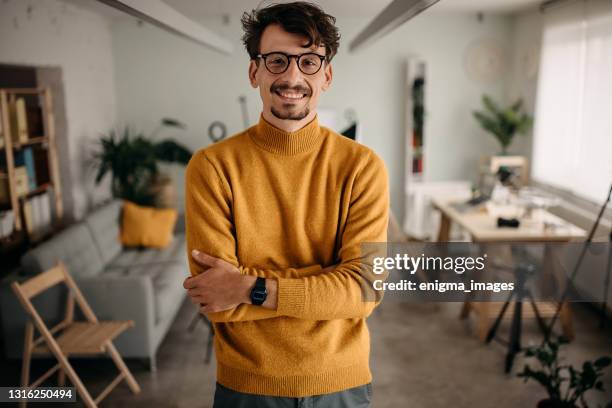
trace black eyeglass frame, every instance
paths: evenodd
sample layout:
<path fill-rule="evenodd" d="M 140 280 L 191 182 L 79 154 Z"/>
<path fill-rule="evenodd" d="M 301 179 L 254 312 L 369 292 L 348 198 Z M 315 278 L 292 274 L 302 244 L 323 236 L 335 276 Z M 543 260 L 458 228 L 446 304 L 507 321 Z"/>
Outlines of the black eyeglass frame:
<path fill-rule="evenodd" d="M 327 57 L 313 52 L 296 55 L 287 54 L 282 52 L 275 51 L 264 54 L 259 54 L 254 57 L 254 59 L 263 59 L 265 68 L 272 74 L 281 74 L 287 71 L 291 63 L 291 59 L 294 58 L 299 69 L 303 74 L 308 75 L 314 75 L 318 73 L 327 59 Z M 279 54 L 283 55 L 287 57 L 288 61 L 287 65 L 283 71 L 279 72 L 272 72 L 268 67 L 266 62 L 266 58 L 273 54 Z M 307 73 L 302 70 L 300 66 L 300 59 L 307 55 L 313 55 L 317 57 L 321 60 L 321 64 L 315 72 L 311 73 Z"/>

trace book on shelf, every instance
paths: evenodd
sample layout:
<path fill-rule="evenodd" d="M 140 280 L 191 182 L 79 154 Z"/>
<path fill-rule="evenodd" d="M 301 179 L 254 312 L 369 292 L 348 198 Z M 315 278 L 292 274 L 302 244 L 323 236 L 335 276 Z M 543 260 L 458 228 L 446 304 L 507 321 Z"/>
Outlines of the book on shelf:
<path fill-rule="evenodd" d="M 5 211 L 0 211 L 0 238 L 9 237 L 12 233 L 14 229 L 14 214 L 12 210 Z"/>
<path fill-rule="evenodd" d="M 50 196 L 48 192 L 37 195 L 24 201 L 23 209 L 27 233 L 34 241 L 42 237 L 51 230 L 52 224 L 50 201 Z"/>
<path fill-rule="evenodd" d="M 4 137 L 5 139 L 5 135 L 3 129 L 4 129 L 2 119 L 0 116 L 0 149 L 4 147 L 5 142 Z"/>
<path fill-rule="evenodd" d="M 27 171 L 25 166 L 14 167 L 15 181 L 15 188 L 17 196 L 19 196 L 27 194 L 29 190 L 29 184 Z M 10 203 L 11 201 L 8 173 L 4 171 L 0 171 L 0 204 Z"/>
<path fill-rule="evenodd" d="M 29 183 L 27 170 L 25 166 L 19 166 L 14 168 L 15 180 L 15 191 L 18 197 L 27 194 L 29 191 Z"/>
<path fill-rule="evenodd" d="M 413 157 L 412 164 L 412 173 L 415 174 L 421 174 L 423 171 L 423 158 L 421 157 Z"/>
<path fill-rule="evenodd" d="M 29 147 L 23 151 L 24 157 L 24 164 L 26 168 L 28 175 L 29 185 L 29 189 L 32 190 L 36 189 L 37 185 L 36 178 L 34 161 L 32 148 Z"/>
<path fill-rule="evenodd" d="M 0 204 L 5 204 L 10 203 L 9 178 L 8 173 L 4 172 L 0 172 Z"/>
<path fill-rule="evenodd" d="M 13 142 L 17 144 L 27 143 L 28 139 L 28 126 L 25 99 L 23 98 L 19 98 L 13 103 L 9 103 L 9 120 L 11 128 L 11 134 Z"/>
<path fill-rule="evenodd" d="M 28 192 L 37 188 L 37 183 L 33 151 L 32 147 L 27 147 L 20 151 L 16 152 L 14 159 L 15 166 L 24 166 L 27 172 L 29 185 Z"/>
<path fill-rule="evenodd" d="M 34 225 L 33 227 L 32 210 L 32 206 L 30 201 L 28 200 L 27 200 L 23 202 L 22 209 L 26 232 L 27 232 L 28 236 L 31 236 L 33 231 Z"/>

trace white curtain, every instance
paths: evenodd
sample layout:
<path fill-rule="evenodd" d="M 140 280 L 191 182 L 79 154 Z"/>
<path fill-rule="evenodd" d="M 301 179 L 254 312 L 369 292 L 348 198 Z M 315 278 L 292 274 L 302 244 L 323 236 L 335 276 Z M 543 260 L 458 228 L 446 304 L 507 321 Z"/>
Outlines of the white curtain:
<path fill-rule="evenodd" d="M 612 180 L 612 0 L 575 0 L 562 3 L 545 11 L 545 16 L 535 117 L 532 177 L 537 181 L 570 191 L 579 196 L 599 203 L 604 200 Z"/>

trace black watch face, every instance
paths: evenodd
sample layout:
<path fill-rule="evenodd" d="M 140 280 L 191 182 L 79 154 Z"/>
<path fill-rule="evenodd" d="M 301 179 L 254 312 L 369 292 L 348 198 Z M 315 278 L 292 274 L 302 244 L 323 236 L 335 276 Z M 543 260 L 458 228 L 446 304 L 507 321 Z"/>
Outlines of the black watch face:
<path fill-rule="evenodd" d="M 256 281 L 255 285 L 251 292 L 251 300 L 254 305 L 261 305 L 266 300 L 267 294 L 265 283 L 265 278 L 258 277 Z"/>
<path fill-rule="evenodd" d="M 267 292 L 263 291 L 256 290 L 252 292 L 251 296 L 251 300 L 256 304 L 260 304 L 264 302 L 266 298 L 266 293 Z"/>

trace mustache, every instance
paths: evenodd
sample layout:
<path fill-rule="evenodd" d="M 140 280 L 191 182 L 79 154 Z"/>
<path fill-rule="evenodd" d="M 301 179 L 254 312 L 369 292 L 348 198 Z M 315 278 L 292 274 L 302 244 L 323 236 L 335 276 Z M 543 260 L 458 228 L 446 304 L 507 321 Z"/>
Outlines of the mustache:
<path fill-rule="evenodd" d="M 311 89 L 307 85 L 303 85 L 299 84 L 294 86 L 289 86 L 291 85 L 284 83 L 279 84 L 273 84 L 270 89 L 270 92 L 275 93 L 273 92 L 293 91 L 293 92 L 305 94 L 306 96 L 310 96 L 312 93 Z"/>

